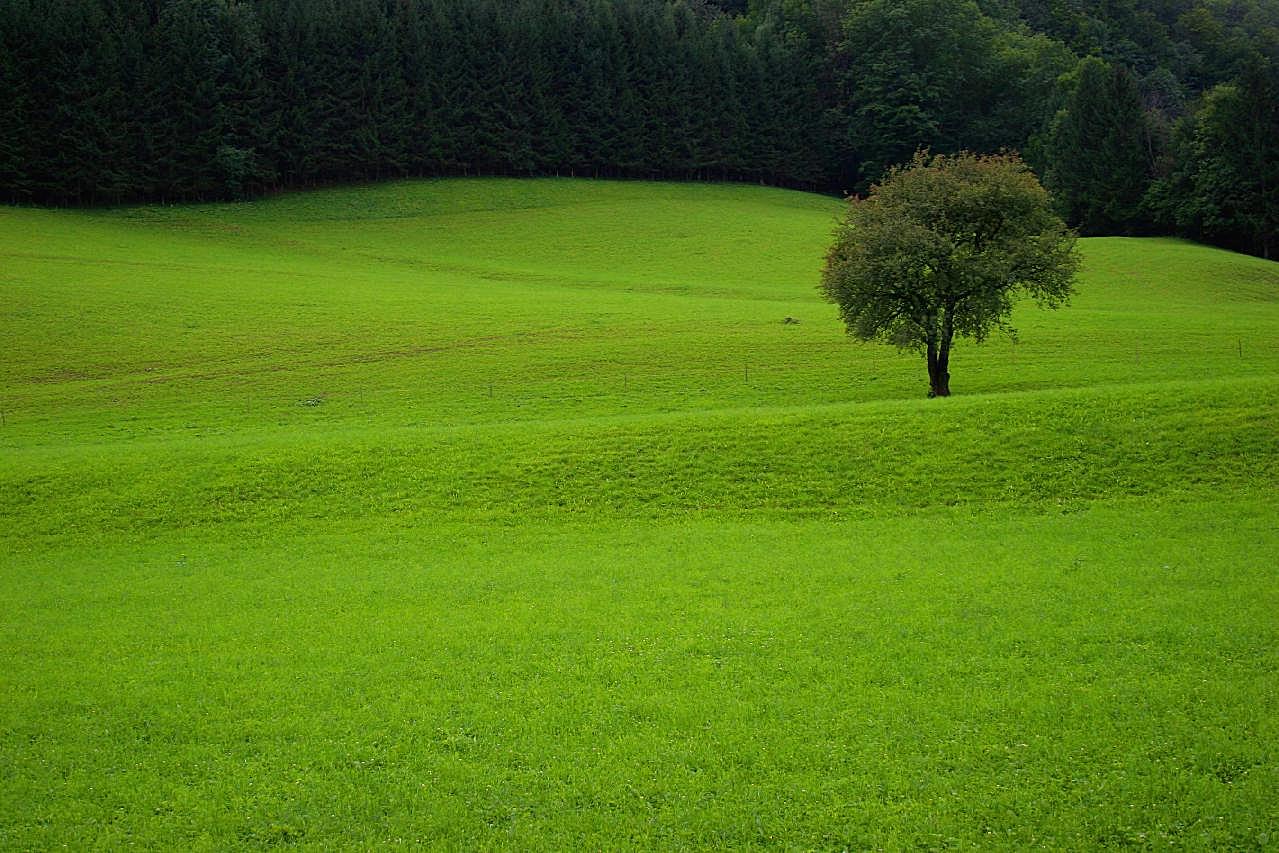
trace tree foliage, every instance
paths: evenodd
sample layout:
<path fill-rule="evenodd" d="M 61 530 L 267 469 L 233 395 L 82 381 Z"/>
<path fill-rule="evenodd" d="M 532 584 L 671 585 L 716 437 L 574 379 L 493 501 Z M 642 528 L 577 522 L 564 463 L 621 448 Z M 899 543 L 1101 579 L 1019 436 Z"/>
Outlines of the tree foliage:
<path fill-rule="evenodd" d="M 1148 186 L 1153 166 L 1145 114 L 1136 82 L 1127 70 L 1090 56 L 1080 63 L 1072 91 L 1054 121 L 1048 143 L 1048 166 L 1046 180 L 1059 202 L 1064 216 L 1086 234 L 1133 233 L 1142 229 L 1142 200 Z"/>
<path fill-rule="evenodd" d="M 821 285 L 824 296 L 837 305 L 850 335 L 864 341 L 879 340 L 926 354 L 931 396 L 949 396 L 949 359 L 955 335 L 981 341 L 993 330 L 1014 331 L 1008 323 L 1015 298 L 1027 294 L 1047 307 L 1058 307 L 1068 299 L 1077 265 L 1073 235 L 1053 210 L 1047 194 L 1029 168 L 1014 154 L 982 156 L 964 152 L 951 156 L 917 153 L 909 164 L 891 169 L 865 198 L 852 198 L 826 259 Z"/>
<path fill-rule="evenodd" d="M 1274 0 L 623 0 L 0 0 L 0 201 L 64 204 L 194 200 L 249 196 L 291 187 L 412 175 L 563 174 L 615 177 L 755 181 L 836 192 L 861 191 L 922 146 L 937 152 L 1018 150 L 1070 200 L 1069 217 L 1090 233 L 1123 233 L 1145 229 L 1152 211 L 1161 228 L 1265 252 L 1257 206 L 1266 195 L 1248 164 L 1203 153 L 1230 133 L 1218 116 L 1263 114 L 1274 93 L 1248 76 L 1255 65 L 1279 65 L 1279 4 Z M 1155 190 L 1139 203 L 1152 174 Z"/>
<path fill-rule="evenodd" d="M 1164 222 L 1192 236 L 1206 238 L 1271 259 L 1279 253 L 1279 71 L 1258 58 L 1233 82 L 1220 84 L 1205 94 L 1197 112 L 1180 121 L 1174 139 L 1175 155 L 1168 171 L 1152 188 L 1147 203 Z"/>
<path fill-rule="evenodd" d="M 815 188 L 826 179 L 822 136 L 795 130 L 821 126 L 821 104 L 814 92 L 814 56 L 783 31 L 747 27 L 700 0 L 102 0 L 0 0 L 0 198 L 49 203 L 110 203 L 134 199 L 213 199 L 310 184 L 423 174 L 583 174 L 609 176 L 754 180 Z"/>
<path fill-rule="evenodd" d="M 1004 147 L 1021 148 L 1042 123 L 1057 78 L 1074 65 L 1067 51 L 1045 50 L 1044 44 L 1019 32 L 1009 31 L 981 13 L 973 0 L 856 0 L 844 21 L 844 37 L 840 45 L 840 98 L 843 108 L 847 158 L 857 162 L 861 188 L 878 178 L 888 166 L 909 160 L 919 147 L 950 153 L 965 149 L 992 152 Z"/>

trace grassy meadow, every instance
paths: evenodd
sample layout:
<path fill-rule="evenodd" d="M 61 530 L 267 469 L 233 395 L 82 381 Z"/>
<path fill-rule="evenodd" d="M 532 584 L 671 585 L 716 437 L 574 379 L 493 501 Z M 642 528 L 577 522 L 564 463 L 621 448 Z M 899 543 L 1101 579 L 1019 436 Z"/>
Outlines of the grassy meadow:
<path fill-rule="evenodd" d="M 950 399 L 929 401 L 922 357 L 849 340 L 816 284 L 840 204 L 831 198 L 750 186 L 492 179 L 406 182 L 302 193 L 246 204 L 82 211 L 0 208 L 0 849 L 366 847 L 529 849 L 1276 848 L 1279 834 L 1279 264 L 1171 240 L 1085 239 L 1077 297 L 1059 312 L 1018 308 L 1019 339 L 957 344 Z"/>

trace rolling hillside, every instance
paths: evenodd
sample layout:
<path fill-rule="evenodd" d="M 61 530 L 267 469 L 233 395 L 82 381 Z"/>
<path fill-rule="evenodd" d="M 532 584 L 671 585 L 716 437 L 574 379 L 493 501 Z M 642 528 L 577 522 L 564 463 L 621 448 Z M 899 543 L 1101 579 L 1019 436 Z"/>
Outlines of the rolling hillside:
<path fill-rule="evenodd" d="M 290 195 L 251 204 L 78 211 L 0 208 L 0 601 L 0 846 L 308 846 L 579 847 L 1266 846 L 1279 836 L 1279 575 L 1279 265 L 1173 240 L 1087 239 L 1077 297 L 1060 312 L 1018 309 L 1019 342 L 960 343 L 952 362 L 954 399 L 928 401 L 922 358 L 850 341 L 815 286 L 839 202 L 765 187 L 542 180 L 408 182 Z"/>

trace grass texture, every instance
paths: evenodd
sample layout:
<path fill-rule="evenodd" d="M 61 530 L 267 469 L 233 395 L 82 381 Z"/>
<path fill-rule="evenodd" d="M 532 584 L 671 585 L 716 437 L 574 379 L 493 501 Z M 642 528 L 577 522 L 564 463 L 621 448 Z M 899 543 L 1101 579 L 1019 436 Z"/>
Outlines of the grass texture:
<path fill-rule="evenodd" d="M 0 847 L 581 849 L 1274 848 L 1279 834 L 1279 265 L 1172 240 L 1087 239 L 1077 297 L 1060 312 L 1018 309 L 1019 342 L 959 343 L 952 362 L 954 398 L 929 401 L 922 357 L 849 341 L 816 286 L 838 201 L 768 188 L 548 180 L 417 181 L 295 194 L 250 204 L 83 211 L 0 209 L 0 771 Z"/>

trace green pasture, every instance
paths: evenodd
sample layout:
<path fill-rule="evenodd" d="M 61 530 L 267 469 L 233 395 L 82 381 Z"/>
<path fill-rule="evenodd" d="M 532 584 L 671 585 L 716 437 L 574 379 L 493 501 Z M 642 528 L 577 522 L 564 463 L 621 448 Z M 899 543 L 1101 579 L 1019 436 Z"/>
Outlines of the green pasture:
<path fill-rule="evenodd" d="M 922 357 L 850 341 L 816 287 L 839 201 L 763 187 L 546 180 L 421 181 L 309 192 L 247 204 L 76 211 L 0 208 L 0 849 L 369 847 L 536 849 L 1273 848 L 1279 840 L 1279 264 L 1171 240 L 1085 239 L 1077 297 L 1059 312 L 1018 308 L 1019 341 L 960 342 L 952 361 L 954 398 L 929 401 Z"/>

